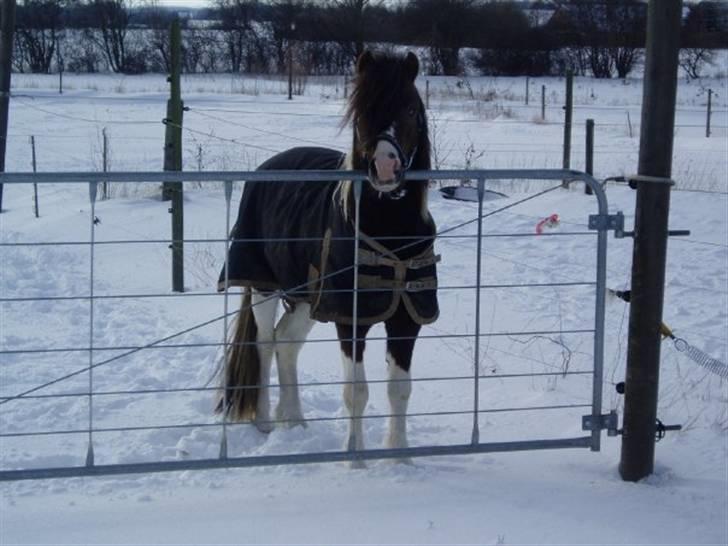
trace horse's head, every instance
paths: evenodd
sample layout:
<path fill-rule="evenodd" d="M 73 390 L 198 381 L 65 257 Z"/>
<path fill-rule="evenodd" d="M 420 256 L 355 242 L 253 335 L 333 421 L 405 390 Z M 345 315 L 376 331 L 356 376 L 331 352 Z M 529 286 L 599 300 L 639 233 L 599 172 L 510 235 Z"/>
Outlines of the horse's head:
<path fill-rule="evenodd" d="M 352 165 L 355 169 L 366 169 L 369 174 L 369 181 L 374 190 L 394 199 L 400 198 L 404 193 L 404 172 L 411 168 L 429 168 L 429 146 L 425 109 L 414 82 L 419 70 L 419 62 L 412 52 L 403 57 L 372 53 L 368 51 L 361 55 L 357 63 L 355 86 L 350 99 L 346 119 L 354 123 L 354 141 Z"/>

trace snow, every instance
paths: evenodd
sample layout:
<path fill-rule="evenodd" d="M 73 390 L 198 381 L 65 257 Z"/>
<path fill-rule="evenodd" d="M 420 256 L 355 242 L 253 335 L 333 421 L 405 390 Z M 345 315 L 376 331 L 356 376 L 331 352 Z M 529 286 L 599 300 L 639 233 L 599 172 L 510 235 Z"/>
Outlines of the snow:
<path fill-rule="evenodd" d="M 663 342 L 659 416 L 664 423 L 684 425 L 657 444 L 655 473 L 637 485 L 619 478 L 620 439 L 602 436 L 602 451 L 558 450 L 415 459 L 413 466 L 372 461 L 364 471 L 328 464 L 15 482 L 0 484 L 0 544 L 239 543 L 728 544 L 728 393 L 725 382 L 691 362 L 668 341 Z M 223 298 L 212 293 L 224 253 L 225 222 L 223 188 L 215 184 L 187 185 L 185 197 L 185 236 L 192 240 L 185 248 L 186 297 L 171 294 L 170 290 L 169 217 L 154 185 L 111 186 L 112 199 L 96 203 L 96 241 L 134 240 L 128 244 L 95 246 L 95 295 L 165 295 L 157 298 L 99 299 L 94 307 L 94 363 L 121 356 L 120 347 L 140 347 L 223 315 Z M 483 290 L 481 322 L 485 331 L 502 334 L 482 339 L 481 356 L 481 406 L 480 439 L 485 442 L 582 436 L 581 419 L 589 407 L 504 412 L 498 410 L 542 406 L 589 406 L 591 399 L 592 336 L 577 331 L 593 327 L 593 286 L 518 287 Z M 669 241 L 664 320 L 678 336 L 723 362 L 728 362 L 728 90 L 725 78 L 680 84 L 673 175 L 678 184 L 671 197 L 671 229 L 691 229 L 691 235 Z M 216 369 L 224 324 L 220 320 L 171 340 L 178 347 L 146 349 L 95 368 L 94 389 L 111 393 L 94 398 L 94 434 L 96 464 L 215 458 L 221 433 L 212 414 L 213 392 L 157 392 L 205 386 Z M 167 85 L 162 77 L 65 76 L 65 94 L 58 96 L 52 77 L 14 75 L 7 171 L 30 171 L 29 135 L 35 135 L 39 171 L 101 169 L 102 129 L 107 127 L 111 170 L 157 170 L 161 167 Z M 351 135 L 338 127 L 343 106 L 343 79 L 309 78 L 304 95 L 287 102 L 283 80 L 209 76 L 185 79 L 185 170 L 252 169 L 275 151 L 311 142 L 346 150 Z M 525 80 L 471 77 L 465 85 L 450 77 L 431 79 L 430 127 L 440 168 L 528 168 L 561 166 L 563 80 L 531 79 L 531 105 L 524 106 Z M 585 227 L 596 202 L 577 188 L 559 189 L 485 218 L 484 280 L 487 285 L 593 281 L 595 238 Z M 267 436 L 248 426 L 229 427 L 231 457 L 340 450 L 346 435 L 339 385 L 310 385 L 342 380 L 333 326 L 317 324 L 301 354 L 301 395 L 308 428 L 277 429 Z M 416 379 L 472 376 L 473 338 L 438 338 L 450 334 L 473 334 L 474 290 L 458 288 L 474 284 L 475 239 L 464 237 L 439 240 L 441 318 L 418 340 L 413 371 Z M 595 171 L 598 178 L 636 172 L 642 81 L 608 82 L 577 78 L 572 168 L 583 169 L 584 119 L 596 119 Z M 0 232 L 2 242 L 86 242 L 91 232 L 87 186 L 40 185 L 40 219 L 33 218 L 31 186 L 6 186 Z M 79 245 L 1 247 L 0 297 L 85 296 L 89 289 L 89 248 Z M 0 302 L 1 350 L 88 347 L 88 300 Z M 472 426 L 472 380 L 416 381 L 410 407 L 409 434 L 412 446 L 469 443 Z M 83 430 L 89 420 L 86 397 L 13 401 L 0 406 L 1 433 Z M 84 465 L 87 434 L 0 437 L 0 469 Z M 88 352 L 3 354 L 0 366 L 0 396 L 10 396 L 88 366 Z M 613 386 L 624 378 L 629 307 L 612 296 L 607 300 L 604 409 L 622 412 L 623 403 Z M 441 231 L 475 218 L 477 203 L 447 200 L 432 190 L 429 205 Z M 608 287 L 629 288 L 632 241 L 609 237 Z M 487 214 L 551 186 L 547 182 L 502 181 L 488 186 L 508 197 L 484 203 Z M 607 185 L 610 212 L 623 211 L 630 230 L 634 216 L 634 192 L 622 184 Z M 386 378 L 382 340 L 367 344 L 367 375 L 375 381 Z M 85 392 L 89 377 L 85 372 L 35 394 Z M 381 447 L 386 434 L 386 419 L 365 420 L 366 446 Z M 368 416 L 389 412 L 384 384 L 371 384 Z M 706 88 L 714 88 L 713 136 L 705 139 Z M 550 90 L 546 123 L 535 98 L 543 83 Z M 561 220 L 536 237 L 536 224 L 554 213 Z M 554 372 L 558 375 L 506 379 L 502 374 Z M 448 235 L 474 235 L 473 224 Z M 189 428 L 138 429 L 192 423 Z M 377 326 L 369 336 L 381 339 L 384 330 Z"/>

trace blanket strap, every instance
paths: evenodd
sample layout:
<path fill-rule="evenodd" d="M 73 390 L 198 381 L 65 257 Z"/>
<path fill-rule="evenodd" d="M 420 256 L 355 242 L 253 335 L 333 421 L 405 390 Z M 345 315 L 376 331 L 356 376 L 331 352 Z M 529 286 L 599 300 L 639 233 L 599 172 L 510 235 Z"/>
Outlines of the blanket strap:
<path fill-rule="evenodd" d="M 385 266 L 394 268 L 396 270 L 418 269 L 434 265 L 441 261 L 441 256 L 434 254 L 433 245 L 431 245 L 420 254 L 412 258 L 406 260 L 402 260 L 393 252 L 368 235 L 360 232 L 360 237 L 362 241 L 373 250 L 359 247 L 359 263 L 364 265 L 375 266 Z"/>
<path fill-rule="evenodd" d="M 437 279 L 433 278 L 429 278 L 415 281 L 407 281 L 395 279 L 385 279 L 379 276 L 367 275 L 360 275 L 360 285 L 364 288 L 388 289 L 409 292 L 416 292 L 428 290 L 433 290 L 437 289 Z"/>
<path fill-rule="evenodd" d="M 363 265 L 374 266 L 386 266 L 394 268 L 403 266 L 407 269 L 419 269 L 439 263 L 441 260 L 441 255 L 435 255 L 430 247 L 421 257 L 404 260 L 398 260 L 386 257 L 376 252 L 361 248 L 359 250 L 359 263 Z"/>

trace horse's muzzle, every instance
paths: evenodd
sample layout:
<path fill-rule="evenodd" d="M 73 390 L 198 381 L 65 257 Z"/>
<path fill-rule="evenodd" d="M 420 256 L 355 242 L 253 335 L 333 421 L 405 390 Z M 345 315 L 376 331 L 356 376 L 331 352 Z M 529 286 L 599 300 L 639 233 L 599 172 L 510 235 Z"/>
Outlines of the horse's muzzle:
<path fill-rule="evenodd" d="M 374 159 L 370 161 L 368 175 L 369 183 L 374 190 L 380 193 L 385 194 L 389 197 L 396 199 L 402 196 L 404 188 L 404 169 L 399 168 L 387 173 L 390 176 L 384 180 L 380 176 L 380 172 Z"/>
<path fill-rule="evenodd" d="M 385 133 L 378 137 L 376 147 L 373 156 L 369 162 L 368 169 L 369 181 L 374 190 L 384 194 L 391 194 L 390 197 L 397 198 L 397 194 L 401 192 L 404 182 L 404 175 L 406 167 L 405 163 L 406 159 L 399 145 L 393 137 Z"/>

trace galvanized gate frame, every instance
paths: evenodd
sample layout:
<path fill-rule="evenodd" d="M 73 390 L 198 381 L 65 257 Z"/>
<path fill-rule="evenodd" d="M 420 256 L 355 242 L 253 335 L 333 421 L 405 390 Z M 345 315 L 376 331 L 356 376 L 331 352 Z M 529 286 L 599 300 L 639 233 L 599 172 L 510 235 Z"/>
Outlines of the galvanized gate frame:
<path fill-rule="evenodd" d="M 475 362 L 479 362 L 480 328 L 480 276 L 484 182 L 495 180 L 530 180 L 582 182 L 591 188 L 597 201 L 598 213 L 589 217 L 589 229 L 597 231 L 596 288 L 593 350 L 594 356 L 591 413 L 582 418 L 582 428 L 588 435 L 570 438 L 498 442 L 480 442 L 478 431 L 478 401 L 479 377 L 478 365 L 474 366 L 474 393 L 476 405 L 473 411 L 473 432 L 471 443 L 441 446 L 424 446 L 399 449 L 351 449 L 333 452 L 236 457 L 228 457 L 224 419 L 219 425 L 223 431 L 219 458 L 99 465 L 94 462 L 93 441 L 93 404 L 89 403 L 89 445 L 85 466 L 0 470 L 0 481 L 128 474 L 174 471 L 366 460 L 569 448 L 588 448 L 593 451 L 600 451 L 601 430 L 608 430 L 609 436 L 617 433 L 617 413 L 602 414 L 602 382 L 604 355 L 607 237 L 608 231 L 623 231 L 622 215 L 609 215 L 606 195 L 600 183 L 590 175 L 579 171 L 556 169 L 500 169 L 496 170 L 462 170 L 414 171 L 407 173 L 407 179 L 458 180 L 468 179 L 477 181 L 478 197 L 478 264 L 476 293 Z M 97 184 L 101 182 L 113 183 L 168 182 L 224 182 L 228 220 L 230 215 L 230 201 L 232 181 L 266 181 L 280 183 L 295 181 L 327 181 L 350 180 L 358 184 L 366 179 L 366 173 L 347 171 L 267 171 L 211 172 L 98 172 L 0 173 L 0 184 L 89 183 L 91 203 L 91 245 L 93 261 L 94 206 Z M 89 361 L 89 398 L 93 398 L 93 332 L 90 333 Z M 25 395 L 0 398 L 1 405 Z M 93 313 L 93 272 L 91 282 L 90 313 Z M 225 295 L 225 318 L 229 314 Z"/>

